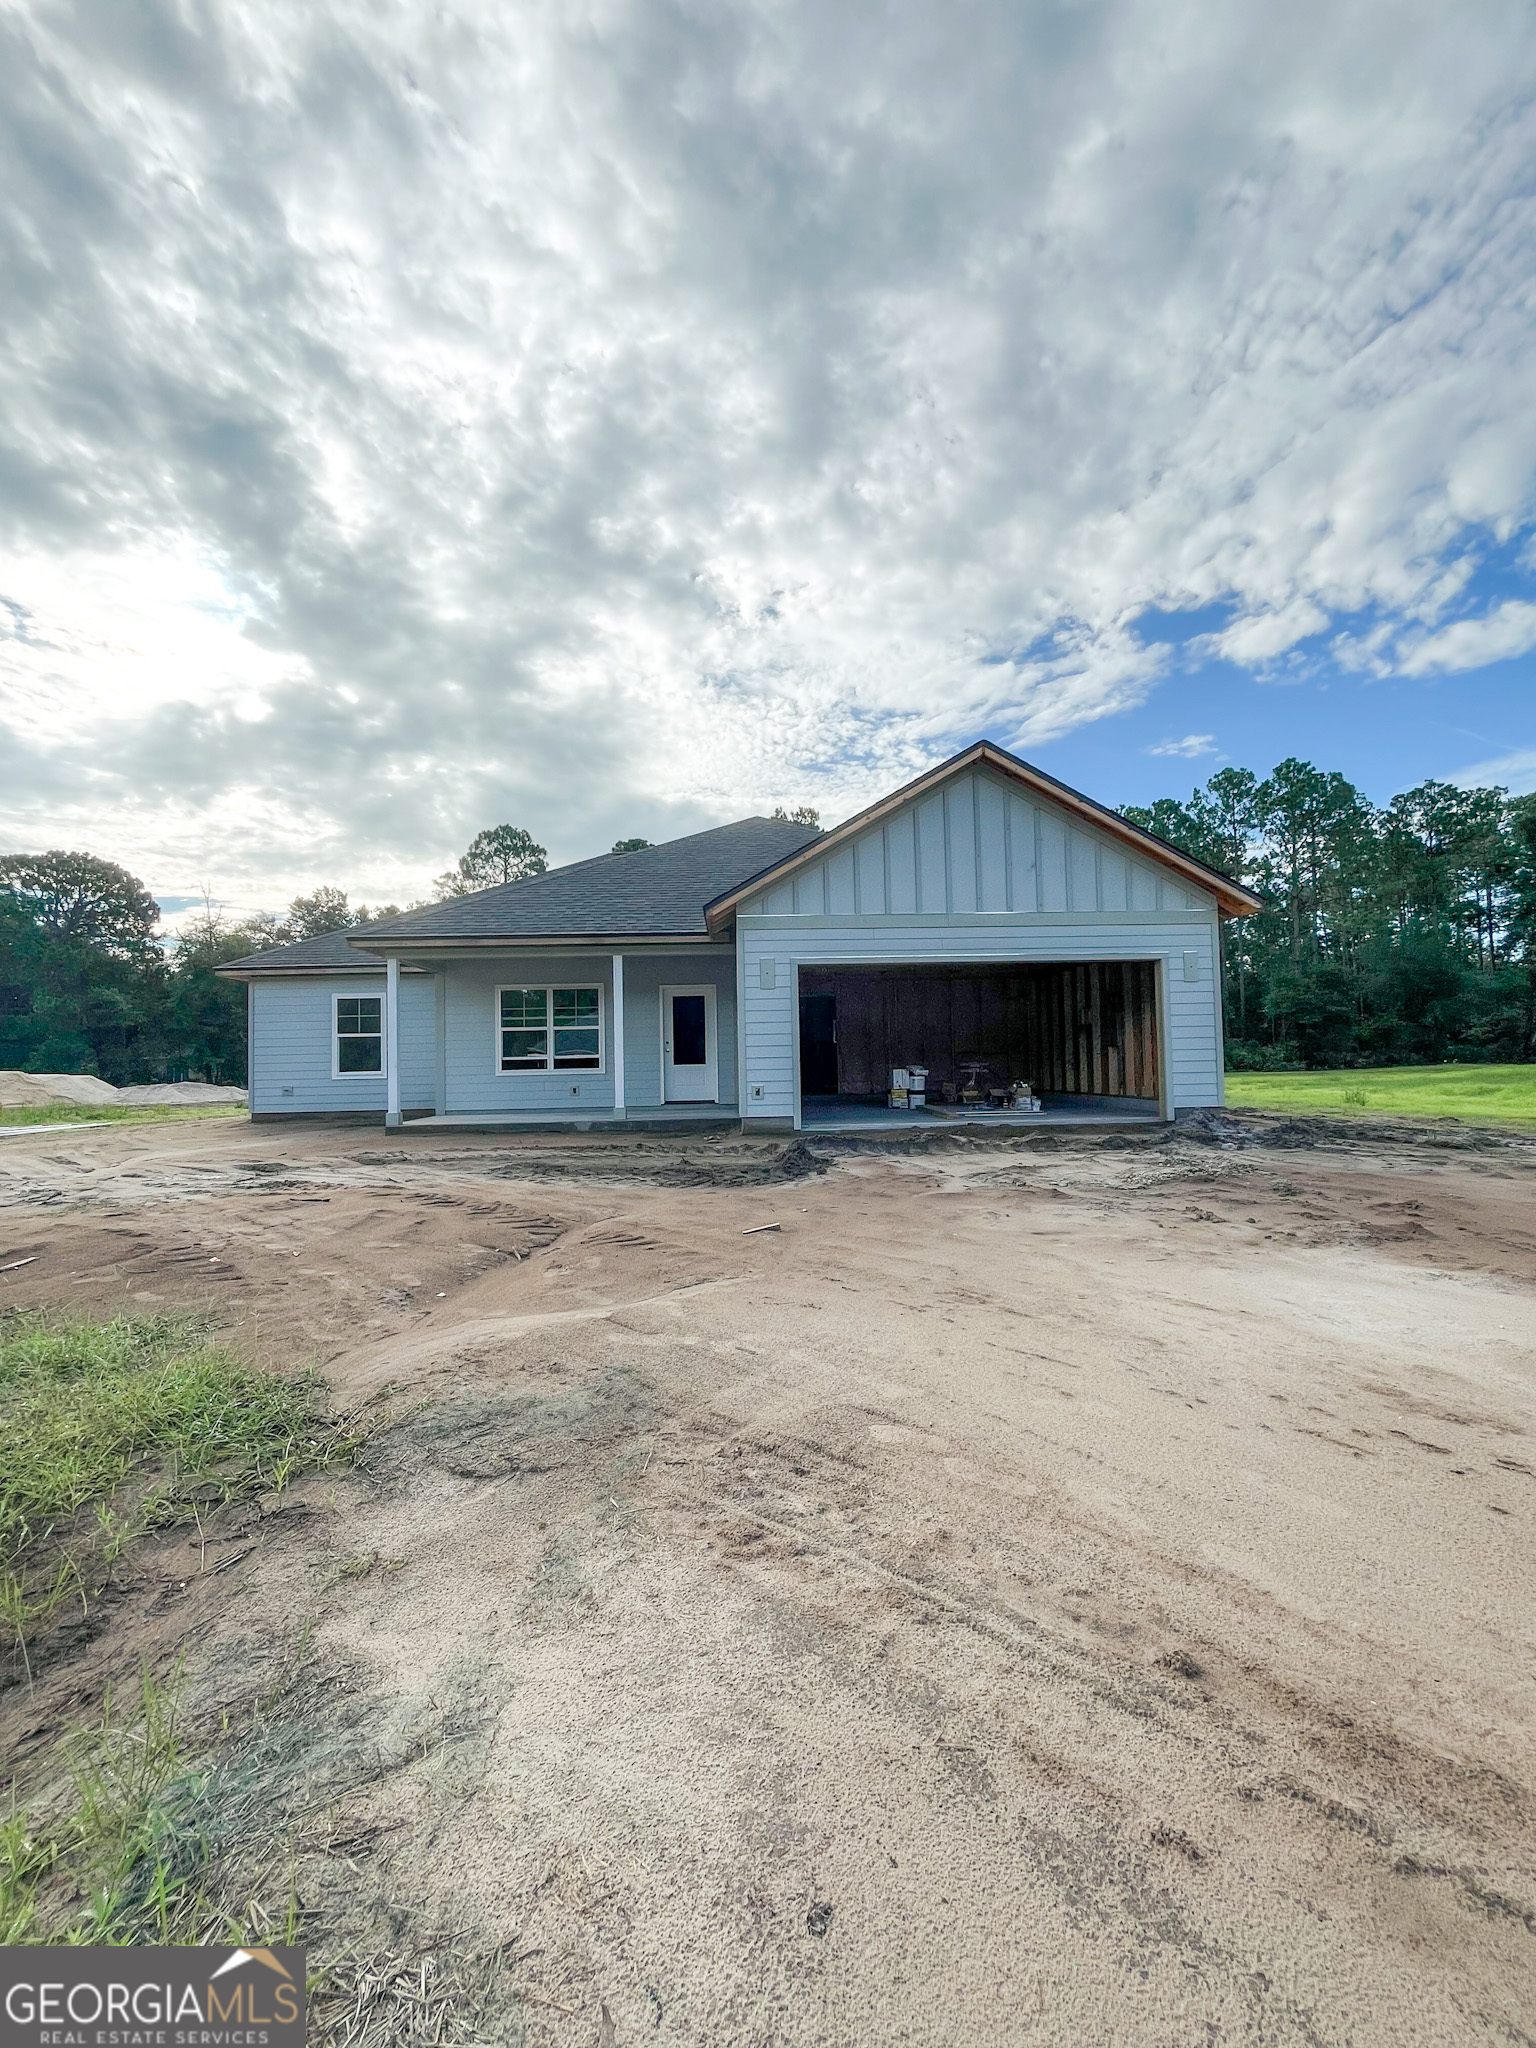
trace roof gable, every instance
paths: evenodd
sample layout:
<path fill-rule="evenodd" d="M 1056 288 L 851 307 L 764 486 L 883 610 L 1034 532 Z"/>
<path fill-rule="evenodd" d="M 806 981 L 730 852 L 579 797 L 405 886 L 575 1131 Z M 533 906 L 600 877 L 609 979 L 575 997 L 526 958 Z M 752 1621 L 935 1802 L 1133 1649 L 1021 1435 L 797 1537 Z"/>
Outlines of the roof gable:
<path fill-rule="evenodd" d="M 1249 914 L 1258 904 L 1249 891 L 999 748 L 982 741 L 783 861 L 776 869 L 709 905 L 710 928 L 722 929 L 734 914 L 882 914 L 1006 912 L 1135 911 L 1212 907 L 1227 915 Z"/>

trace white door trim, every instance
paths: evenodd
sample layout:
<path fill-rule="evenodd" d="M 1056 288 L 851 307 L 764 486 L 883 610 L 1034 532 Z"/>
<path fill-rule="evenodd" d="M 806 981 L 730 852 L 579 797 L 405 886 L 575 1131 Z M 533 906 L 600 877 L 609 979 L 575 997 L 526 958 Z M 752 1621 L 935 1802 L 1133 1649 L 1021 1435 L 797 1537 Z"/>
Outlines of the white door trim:
<path fill-rule="evenodd" d="M 718 1040 L 716 1024 L 716 986 L 712 984 L 663 985 L 659 992 L 659 1026 L 662 1093 L 663 1103 L 685 1101 L 718 1102 Z M 707 1060 L 700 1072 L 702 1092 L 685 1096 L 669 1093 L 669 1052 L 671 1025 L 671 999 L 678 995 L 689 996 L 696 995 L 704 997 Z"/>

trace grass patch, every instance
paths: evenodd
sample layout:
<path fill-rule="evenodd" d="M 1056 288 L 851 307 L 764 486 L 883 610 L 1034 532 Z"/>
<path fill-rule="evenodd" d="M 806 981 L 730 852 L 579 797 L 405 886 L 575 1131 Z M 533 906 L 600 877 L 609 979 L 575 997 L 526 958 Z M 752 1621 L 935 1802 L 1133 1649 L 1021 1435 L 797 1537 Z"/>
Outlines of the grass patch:
<path fill-rule="evenodd" d="M 1227 1077 L 1227 1099 L 1229 1106 L 1275 1110 L 1389 1114 L 1429 1117 L 1453 1117 L 1472 1122 L 1536 1125 L 1536 1066 L 1529 1065 L 1445 1066 L 1342 1070 L 1310 1073 L 1230 1073 Z"/>
<path fill-rule="evenodd" d="M 84 1123 L 131 1123 L 247 1117 L 247 1108 L 242 1104 L 160 1105 L 55 1105 L 0 1108 L 0 1127 Z"/>
<path fill-rule="evenodd" d="M 108 1692 L 96 1720 L 62 1737 L 60 1780 L 50 1797 L 29 1813 L 17 1809 L 14 1783 L 10 1814 L 0 1822 L 0 1943 L 194 1945 L 216 1940 L 242 1945 L 250 1938 L 288 1943 L 299 1939 L 300 1909 L 291 1880 L 276 1912 L 251 1898 L 234 1911 L 218 1899 L 218 1860 L 210 1835 L 210 1775 L 193 1768 L 186 1753 L 179 1668 L 168 1684 L 158 1683 L 146 1669 L 124 1708 Z"/>
<path fill-rule="evenodd" d="M 225 1503 L 285 1486 L 296 1474 L 351 1456 L 358 1440 L 326 1416 L 326 1388 L 313 1374 L 277 1377 L 251 1366 L 214 1341 L 204 1321 L 184 1316 L 121 1317 L 97 1324 L 23 1313 L 0 1320 L 0 1613 L 29 1676 L 29 1646 L 41 1628 L 70 1604 L 86 1616 L 126 1546 L 144 1531 L 203 1521 Z"/>

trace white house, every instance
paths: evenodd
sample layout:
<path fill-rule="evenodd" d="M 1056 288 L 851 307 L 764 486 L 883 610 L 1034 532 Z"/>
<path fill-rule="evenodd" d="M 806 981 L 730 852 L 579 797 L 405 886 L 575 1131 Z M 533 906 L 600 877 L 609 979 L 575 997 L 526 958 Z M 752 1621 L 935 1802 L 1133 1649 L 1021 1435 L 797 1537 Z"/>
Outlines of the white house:
<path fill-rule="evenodd" d="M 757 817 L 637 852 L 603 856 L 368 926 L 246 957 L 219 970 L 248 984 L 251 1116 L 337 1115 L 479 1126 L 726 1120 L 763 1130 L 884 1122 L 891 1068 L 927 1068 L 931 1115 L 999 1114 L 961 1108 L 958 1095 L 1028 1080 L 1052 1117 L 1167 1117 L 1223 1101 L 1219 920 L 1259 907 L 1247 890 L 989 742 L 980 742 L 829 833 Z"/>

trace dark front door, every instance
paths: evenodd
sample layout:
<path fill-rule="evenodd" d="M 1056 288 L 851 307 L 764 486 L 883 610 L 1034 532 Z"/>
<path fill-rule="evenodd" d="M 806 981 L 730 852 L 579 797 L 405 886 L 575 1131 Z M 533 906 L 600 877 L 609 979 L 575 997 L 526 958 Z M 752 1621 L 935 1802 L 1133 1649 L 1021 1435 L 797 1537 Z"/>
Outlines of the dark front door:
<path fill-rule="evenodd" d="M 802 994 L 799 1000 L 800 1024 L 801 1097 L 836 1094 L 838 1089 L 837 1028 L 837 1000 L 834 992 Z"/>

